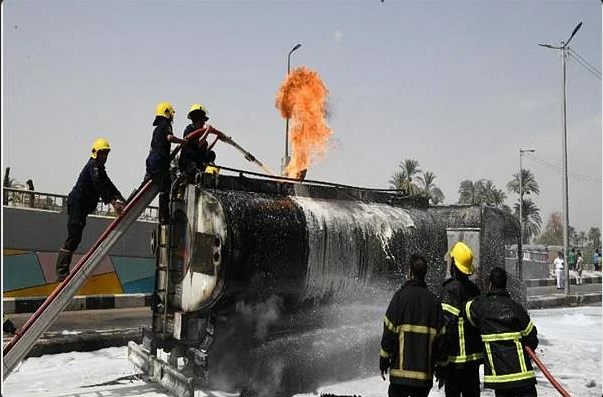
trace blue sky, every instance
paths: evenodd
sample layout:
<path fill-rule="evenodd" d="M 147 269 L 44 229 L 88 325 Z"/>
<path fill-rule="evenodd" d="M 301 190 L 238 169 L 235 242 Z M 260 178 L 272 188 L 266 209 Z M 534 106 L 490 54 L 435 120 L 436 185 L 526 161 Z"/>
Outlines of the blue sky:
<path fill-rule="evenodd" d="M 539 41 L 557 45 L 568 37 L 577 22 L 584 22 L 570 47 L 601 71 L 601 3 L 596 1 L 278 1 L 2 1 L 3 35 L 3 167 L 11 166 L 11 176 L 19 180 L 33 179 L 37 190 L 68 194 L 88 156 L 91 144 L 97 137 L 106 137 L 113 147 L 107 166 L 110 176 L 125 196 L 142 180 L 156 103 L 169 100 L 177 110 L 173 131 L 180 136 L 187 123 L 186 114 L 191 104 L 199 101 L 210 110 L 210 123 L 223 131 L 277 172 L 284 152 L 284 124 L 273 101 L 286 72 L 287 53 L 298 42 L 303 46 L 291 56 L 292 67 L 304 65 L 318 72 L 329 90 L 333 114 L 328 123 L 335 132 L 325 159 L 312 166 L 307 178 L 360 186 L 385 188 L 402 159 L 417 158 L 422 168 L 434 172 L 448 204 L 458 201 L 458 186 L 463 179 L 489 178 L 501 189 L 519 169 L 519 147 L 536 149 L 537 161 L 524 156 L 523 166 L 533 171 L 542 189 L 537 201 L 545 224 L 551 211 L 562 211 L 561 53 L 539 47 Z M 601 81 L 570 58 L 567 72 L 568 160 L 569 178 L 570 223 L 582 231 L 601 224 L 602 211 L 601 198 Z M 217 145 L 218 164 L 260 171 L 229 146 Z"/>

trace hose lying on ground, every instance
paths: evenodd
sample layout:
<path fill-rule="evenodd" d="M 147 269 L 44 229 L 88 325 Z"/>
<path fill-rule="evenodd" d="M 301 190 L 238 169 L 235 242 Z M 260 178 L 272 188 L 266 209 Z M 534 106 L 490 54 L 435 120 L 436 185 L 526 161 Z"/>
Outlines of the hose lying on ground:
<path fill-rule="evenodd" d="M 559 393 L 564 397 L 571 397 L 571 395 L 562 387 L 539 359 L 531 348 L 527 346 L 524 346 L 525 351 L 527 352 L 546 377 Z"/>

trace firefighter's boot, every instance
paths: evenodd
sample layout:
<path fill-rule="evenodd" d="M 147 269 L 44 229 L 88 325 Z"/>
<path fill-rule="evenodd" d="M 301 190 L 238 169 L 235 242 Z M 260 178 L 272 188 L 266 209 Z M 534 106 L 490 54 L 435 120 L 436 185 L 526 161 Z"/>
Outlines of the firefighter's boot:
<path fill-rule="evenodd" d="M 8 334 L 15 335 L 17 329 L 11 320 L 5 315 L 3 315 L 3 332 Z"/>
<path fill-rule="evenodd" d="M 56 268 L 57 281 L 62 281 L 68 276 L 69 272 L 69 268 L 72 258 L 73 252 L 64 249 L 60 249 L 57 257 Z"/>

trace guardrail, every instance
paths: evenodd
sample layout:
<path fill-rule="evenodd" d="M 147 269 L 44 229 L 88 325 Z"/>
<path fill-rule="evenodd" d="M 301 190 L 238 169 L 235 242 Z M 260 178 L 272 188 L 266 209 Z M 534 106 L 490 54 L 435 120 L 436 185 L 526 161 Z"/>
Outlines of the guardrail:
<path fill-rule="evenodd" d="M 21 207 L 42 210 L 54 211 L 61 213 L 66 213 L 67 209 L 67 195 L 63 195 L 51 193 L 28 190 L 2 187 L 3 197 L 3 205 L 10 207 Z M 110 205 L 99 201 L 95 210 L 92 214 L 94 215 L 114 217 L 117 215 Z M 138 219 L 146 221 L 158 221 L 158 207 L 154 206 L 148 206 Z"/>

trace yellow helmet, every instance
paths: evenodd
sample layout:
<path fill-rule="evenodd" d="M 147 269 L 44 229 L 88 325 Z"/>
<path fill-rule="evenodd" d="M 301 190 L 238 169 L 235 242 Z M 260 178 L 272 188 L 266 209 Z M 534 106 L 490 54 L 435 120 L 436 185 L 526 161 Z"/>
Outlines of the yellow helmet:
<path fill-rule="evenodd" d="M 206 167 L 204 172 L 207 173 L 216 175 L 218 174 L 220 170 L 219 168 L 214 166 L 208 165 Z"/>
<path fill-rule="evenodd" d="M 175 111 L 173 107 L 170 103 L 166 102 L 161 102 L 163 103 L 158 104 L 156 108 L 156 116 L 160 116 L 165 117 L 169 119 L 173 118 L 175 114 Z"/>
<path fill-rule="evenodd" d="M 102 150 L 110 151 L 111 149 L 109 144 L 107 140 L 103 138 L 99 138 L 93 143 L 91 151 L 91 155 L 92 159 L 97 157 L 97 153 Z"/>
<path fill-rule="evenodd" d="M 190 106 L 189 112 L 187 117 L 190 119 L 191 119 L 191 113 L 195 111 L 200 111 L 204 112 L 206 116 L 206 120 L 208 120 L 207 114 L 208 115 L 209 114 L 208 110 L 202 105 L 197 103 Z"/>
<path fill-rule="evenodd" d="M 457 268 L 463 273 L 467 275 L 471 275 L 474 274 L 475 270 L 473 266 L 473 254 L 471 248 L 462 242 L 457 242 L 449 253 L 454 262 Z"/>

